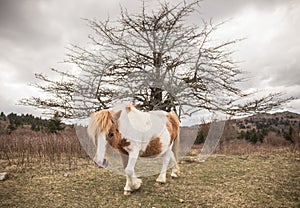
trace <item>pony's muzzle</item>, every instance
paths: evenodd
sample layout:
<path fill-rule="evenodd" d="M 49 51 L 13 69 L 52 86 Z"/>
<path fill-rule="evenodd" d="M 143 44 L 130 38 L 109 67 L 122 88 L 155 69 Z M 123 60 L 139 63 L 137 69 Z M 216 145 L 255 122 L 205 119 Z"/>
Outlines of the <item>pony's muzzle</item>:
<path fill-rule="evenodd" d="M 95 164 L 100 167 L 103 168 L 107 168 L 108 164 L 108 160 L 104 158 L 102 162 L 96 162 L 95 160 Z"/>
<path fill-rule="evenodd" d="M 101 167 L 106 168 L 108 165 L 108 160 L 107 160 L 104 158 L 103 162 L 101 166 Z"/>

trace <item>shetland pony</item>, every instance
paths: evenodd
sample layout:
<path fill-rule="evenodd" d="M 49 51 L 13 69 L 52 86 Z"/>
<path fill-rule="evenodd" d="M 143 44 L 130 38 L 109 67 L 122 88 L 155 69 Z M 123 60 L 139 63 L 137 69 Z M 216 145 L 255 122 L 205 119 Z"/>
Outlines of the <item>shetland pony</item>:
<path fill-rule="evenodd" d="M 139 189 L 143 181 L 137 177 L 135 173 L 135 166 L 138 157 L 152 157 L 161 156 L 163 159 L 162 169 L 156 181 L 160 183 L 166 183 L 166 174 L 169 163 L 172 162 L 173 166 L 172 168 L 171 177 L 178 177 L 179 172 L 179 168 L 177 164 L 179 144 L 179 120 L 176 114 L 163 111 L 157 111 L 143 112 L 138 110 L 132 104 L 117 110 L 101 110 L 91 114 L 91 116 L 87 131 L 90 138 L 91 137 L 96 147 L 96 151 L 94 159 L 95 163 L 101 167 L 108 167 L 107 148 L 109 144 L 120 153 L 125 171 L 126 180 L 126 184 L 124 188 L 124 195 L 130 195 L 132 191 Z"/>

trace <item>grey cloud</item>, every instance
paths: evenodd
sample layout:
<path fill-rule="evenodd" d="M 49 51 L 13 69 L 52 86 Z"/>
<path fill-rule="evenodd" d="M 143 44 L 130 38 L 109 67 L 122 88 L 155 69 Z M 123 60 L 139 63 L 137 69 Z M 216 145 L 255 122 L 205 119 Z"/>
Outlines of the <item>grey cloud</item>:
<path fill-rule="evenodd" d="M 245 8 L 249 7 L 253 7 L 258 10 L 271 10 L 277 7 L 278 5 L 285 4 L 292 2 L 295 2 L 292 0 L 288 0 L 284 1 L 280 0 L 204 0 L 202 4 L 201 5 L 200 3 L 201 7 L 200 11 L 204 17 L 208 18 L 212 18 L 218 21 L 222 21 L 227 20 L 233 17 L 238 13 Z"/>
<path fill-rule="evenodd" d="M 250 72 L 249 76 L 253 78 L 244 87 L 258 87 L 262 88 L 271 86 L 272 87 L 276 87 L 280 86 L 285 87 L 299 85 L 300 83 L 300 59 L 299 61 L 300 53 L 300 14 L 300 4 L 295 5 L 291 3 L 283 4 L 278 3 L 276 7 L 267 11 L 259 10 L 249 10 L 249 12 L 257 11 L 251 16 L 253 19 L 253 15 L 257 15 L 257 20 L 251 20 L 251 24 L 245 22 L 247 27 L 239 29 L 242 33 L 247 35 L 245 40 L 238 49 L 238 58 L 245 62 L 240 65 L 247 71 Z M 239 21 L 247 21 L 247 19 L 240 18 Z M 241 25 L 244 22 L 235 21 Z"/>
<path fill-rule="evenodd" d="M 133 12 L 139 10 L 142 1 L 114 0 L 90 0 L 82 1 L 66 0 L 62 1 L 54 0 L 0 0 L 0 81 L 3 82 L 16 83 L 15 88 L 33 93 L 25 84 L 34 81 L 34 72 L 42 72 L 47 73 L 50 67 L 70 69 L 70 66 L 59 64 L 65 57 L 66 48 L 68 44 L 73 43 L 85 46 L 88 41 L 87 34 L 92 33 L 81 18 L 88 18 L 105 19 L 109 13 L 111 19 L 115 19 L 119 14 L 119 3 Z M 200 15 L 207 19 L 212 18 L 217 22 L 230 19 L 237 19 L 250 9 L 263 13 L 274 12 L 281 8 L 290 7 L 284 22 L 284 27 L 277 26 L 281 33 L 268 44 L 260 39 L 261 33 L 265 32 L 263 28 L 256 28 L 260 23 L 259 19 L 254 21 L 258 24 L 251 27 L 246 26 L 241 29 L 247 31 L 263 30 L 250 33 L 252 36 L 238 47 L 238 55 L 244 62 L 242 68 L 250 72 L 250 76 L 254 78 L 247 83 L 243 84 L 243 88 L 260 87 L 275 87 L 282 86 L 283 91 L 287 87 L 294 87 L 293 93 L 297 92 L 295 86 L 299 86 L 300 68 L 299 54 L 300 37 L 299 30 L 300 26 L 299 9 L 299 0 L 249 0 L 245 1 L 239 0 L 205 0 L 200 5 Z M 5 84 L 0 83 L 1 89 L 0 98 L 3 98 L 0 106 L 0 110 L 6 106 L 10 109 L 17 108 L 14 104 L 17 98 L 11 99 L 7 98 L 10 89 Z M 230 37 L 238 34 L 232 34 L 230 29 L 236 27 L 235 22 L 229 24 L 220 29 Z M 150 9 L 155 7 L 157 0 L 145 0 Z M 14 73 L 9 79 L 4 80 L 4 73 Z M 172 4 L 181 1 L 171 0 Z M 20 92 L 17 96 L 22 96 Z"/>
<path fill-rule="evenodd" d="M 1 15 L 0 28 L 1 37 L 2 41 L 10 42 L 16 46 L 21 48 L 22 47 L 27 48 L 32 50 L 42 48 L 50 44 L 59 40 L 59 34 L 58 34 L 49 29 L 51 19 L 47 19 L 43 14 L 39 8 L 39 1 L 26 0 L 22 1 L 10 0 L 12 1 L 5 0 L 1 0 Z"/>

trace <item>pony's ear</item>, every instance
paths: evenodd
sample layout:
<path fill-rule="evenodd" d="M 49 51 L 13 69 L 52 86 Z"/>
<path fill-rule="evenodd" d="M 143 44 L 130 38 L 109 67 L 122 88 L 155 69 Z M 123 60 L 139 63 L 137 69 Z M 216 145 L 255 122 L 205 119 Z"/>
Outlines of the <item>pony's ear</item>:
<path fill-rule="evenodd" d="M 117 112 L 113 114 L 113 121 L 117 121 L 120 117 L 122 110 L 121 110 L 117 111 Z"/>

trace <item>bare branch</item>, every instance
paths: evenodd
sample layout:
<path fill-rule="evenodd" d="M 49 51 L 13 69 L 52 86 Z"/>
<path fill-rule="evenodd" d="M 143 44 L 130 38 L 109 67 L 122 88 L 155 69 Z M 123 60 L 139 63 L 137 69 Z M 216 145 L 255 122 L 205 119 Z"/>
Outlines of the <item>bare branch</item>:
<path fill-rule="evenodd" d="M 211 37 L 214 33 L 224 22 L 217 24 L 202 19 L 202 26 L 189 25 L 186 20 L 192 14 L 198 11 L 200 0 L 195 0 L 190 3 L 182 2 L 175 5 L 165 2 L 160 3 L 160 7 L 155 10 L 150 10 L 143 1 L 140 13 L 131 14 L 125 9 L 121 7 L 120 18 L 113 22 L 109 17 L 105 21 L 85 20 L 94 33 L 88 37 L 92 43 L 85 48 L 75 45 L 71 45 L 68 50 L 66 63 L 75 64 L 81 71 L 80 75 L 55 69 L 51 69 L 63 78 L 59 81 L 55 81 L 42 74 L 36 74 L 37 79 L 45 83 L 33 85 L 48 95 L 44 98 L 34 97 L 21 100 L 21 104 L 34 106 L 38 108 L 46 109 L 47 113 L 53 113 L 57 112 L 64 117 L 73 118 L 88 115 L 91 110 L 108 108 L 121 100 L 130 100 L 144 109 L 150 110 L 155 109 L 182 111 L 188 114 L 204 109 L 223 112 L 232 115 L 236 115 L 266 111 L 279 107 L 294 98 L 282 98 L 282 94 L 274 93 L 260 97 L 245 93 L 236 84 L 244 80 L 243 73 L 239 70 L 237 62 L 233 60 L 231 46 L 238 44 L 243 39 L 236 39 L 223 42 L 212 41 Z"/>

